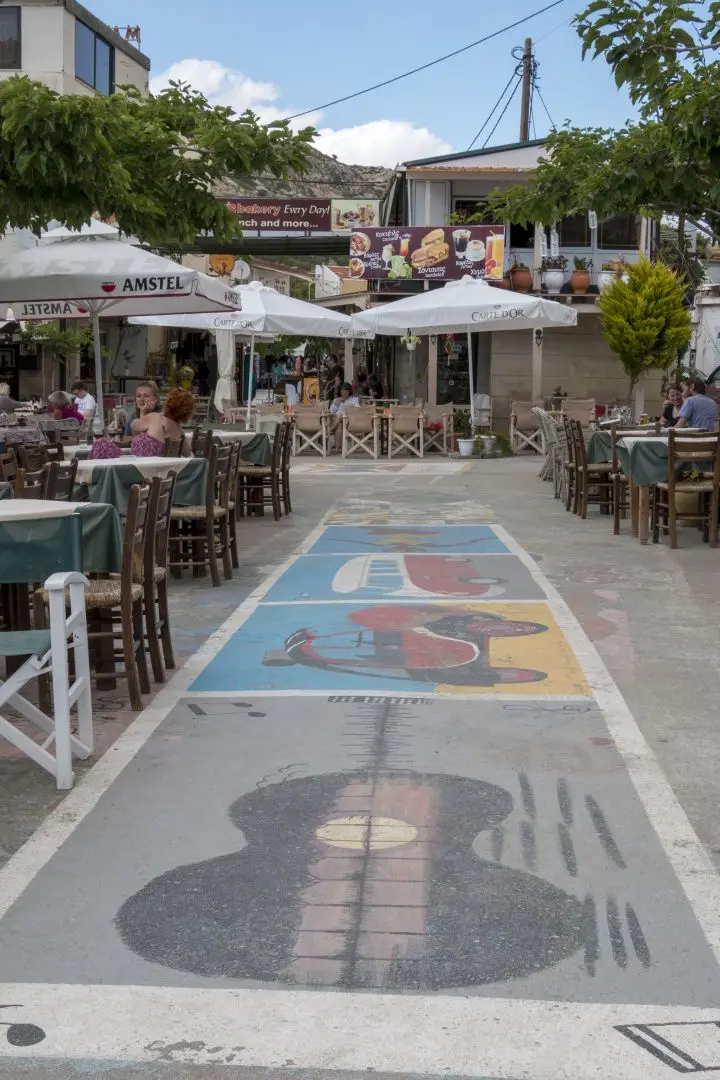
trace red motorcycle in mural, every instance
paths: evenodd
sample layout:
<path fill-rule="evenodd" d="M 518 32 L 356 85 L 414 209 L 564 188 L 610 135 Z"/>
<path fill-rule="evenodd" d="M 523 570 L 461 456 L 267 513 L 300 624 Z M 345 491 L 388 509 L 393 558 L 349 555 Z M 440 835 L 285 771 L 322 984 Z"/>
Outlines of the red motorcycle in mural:
<path fill-rule="evenodd" d="M 381 598 L 420 598 L 432 596 L 493 599 L 505 593 L 505 584 L 494 578 L 483 577 L 476 565 L 466 557 L 446 555 L 414 555 L 385 553 L 352 557 L 338 570 L 333 579 L 333 591 L 339 595 L 355 595 L 358 599 Z"/>
<path fill-rule="evenodd" d="M 510 620 L 490 612 L 435 605 L 419 606 L 377 605 L 351 612 L 344 623 L 300 629 L 286 639 L 284 649 L 267 653 L 262 662 L 267 665 L 299 664 L 320 669 L 364 676 L 469 686 L 485 686 L 543 681 L 548 674 L 532 669 L 491 666 L 490 639 L 534 635 L 548 630 L 543 624 Z"/>

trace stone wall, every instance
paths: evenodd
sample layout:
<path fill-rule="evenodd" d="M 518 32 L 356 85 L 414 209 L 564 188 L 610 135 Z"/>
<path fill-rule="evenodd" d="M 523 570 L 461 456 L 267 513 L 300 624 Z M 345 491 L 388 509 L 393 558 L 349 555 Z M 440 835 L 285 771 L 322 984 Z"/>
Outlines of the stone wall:
<path fill-rule="evenodd" d="M 628 379 L 617 356 L 610 349 L 600 332 L 597 315 L 579 315 L 577 327 L 564 329 L 548 329 L 544 330 L 542 392 L 547 398 L 558 385 L 573 398 L 595 398 L 597 404 L 611 404 L 616 401 L 625 402 L 628 389 Z M 492 334 L 491 369 L 491 392 L 493 400 L 493 423 L 500 431 L 506 431 L 509 425 L 509 410 L 511 400 L 530 401 L 532 378 L 532 337 L 530 331 L 507 331 Z M 662 371 L 649 373 L 645 380 L 645 408 L 652 416 L 660 413 Z"/>

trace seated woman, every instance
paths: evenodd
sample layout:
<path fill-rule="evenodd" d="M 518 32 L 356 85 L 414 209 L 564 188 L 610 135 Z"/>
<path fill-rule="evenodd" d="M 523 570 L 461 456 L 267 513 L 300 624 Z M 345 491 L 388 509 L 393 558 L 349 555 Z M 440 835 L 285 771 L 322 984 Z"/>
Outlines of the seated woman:
<path fill-rule="evenodd" d="M 11 413 L 20 408 L 23 408 L 23 403 L 15 400 L 10 395 L 10 385 L 6 382 L 0 382 L 0 412 Z"/>
<path fill-rule="evenodd" d="M 48 416 L 53 419 L 60 420 L 74 419 L 81 425 L 83 422 L 83 418 L 74 401 L 72 395 L 61 391 L 51 393 L 48 397 Z"/>
<path fill-rule="evenodd" d="M 155 412 L 153 403 L 149 403 L 141 410 L 141 414 L 132 421 L 133 436 L 131 446 L 131 453 L 136 456 L 160 456 L 164 454 L 165 440 L 169 438 L 183 440 L 182 424 L 187 423 L 193 413 L 195 406 L 195 399 L 190 392 L 179 389 L 169 391 L 162 414 Z M 110 438 L 104 437 L 95 441 L 89 458 L 115 458 L 121 456 L 122 450 Z M 189 455 L 189 450 L 183 445 L 183 456 Z"/>

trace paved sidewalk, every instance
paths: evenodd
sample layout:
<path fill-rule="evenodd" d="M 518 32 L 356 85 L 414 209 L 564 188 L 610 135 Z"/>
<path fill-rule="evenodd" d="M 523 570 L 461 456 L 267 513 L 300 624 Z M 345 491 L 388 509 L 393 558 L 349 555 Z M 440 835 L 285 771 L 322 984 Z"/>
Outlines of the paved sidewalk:
<path fill-rule="evenodd" d="M 303 542 L 255 588 L 0 875 L 0 1074 L 21 1076 L 148 1075 L 160 1064 L 179 1080 L 208 1065 L 212 1076 L 260 1076 L 264 1068 L 315 1077 L 364 1071 L 540 1080 L 638 1080 L 720 1068 L 715 1005 L 720 991 L 718 882 L 714 870 L 593 643 L 528 549 L 557 577 L 554 560 L 566 558 L 563 592 L 576 585 L 581 619 L 593 630 L 592 591 L 575 573 L 605 575 L 604 562 L 637 558 L 626 537 L 598 561 L 604 523 L 569 521 L 522 461 L 447 472 L 376 470 L 358 478 L 351 498 L 342 464 L 299 474 L 296 503 L 318 505 L 317 483 L 329 510 L 321 522 L 295 518 L 285 540 Z M 650 554 L 664 568 L 668 553 L 654 548 Z"/>

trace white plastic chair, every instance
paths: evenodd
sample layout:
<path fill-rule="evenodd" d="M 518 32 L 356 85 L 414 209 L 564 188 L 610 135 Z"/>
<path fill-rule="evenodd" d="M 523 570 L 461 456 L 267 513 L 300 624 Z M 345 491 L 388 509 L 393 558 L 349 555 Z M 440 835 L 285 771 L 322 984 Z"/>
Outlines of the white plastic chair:
<path fill-rule="evenodd" d="M 78 572 L 53 573 L 44 584 L 48 594 L 50 629 L 0 633 L 0 657 L 30 656 L 18 670 L 0 683 L 0 735 L 56 778 L 57 788 L 64 791 L 73 785 L 72 757 L 87 758 L 93 753 L 93 730 L 85 598 L 86 578 Z M 48 715 L 21 694 L 28 683 L 45 675 L 52 675 L 53 715 Z M 16 721 L 2 712 L 8 706 L 48 736 L 39 744 L 16 725 Z M 73 651 L 75 675 L 71 684 L 69 672 L 69 650 Z M 71 734 L 71 714 L 75 708 L 77 717 L 77 736 Z M 66 590 L 69 602 L 69 615 L 66 609 Z"/>

